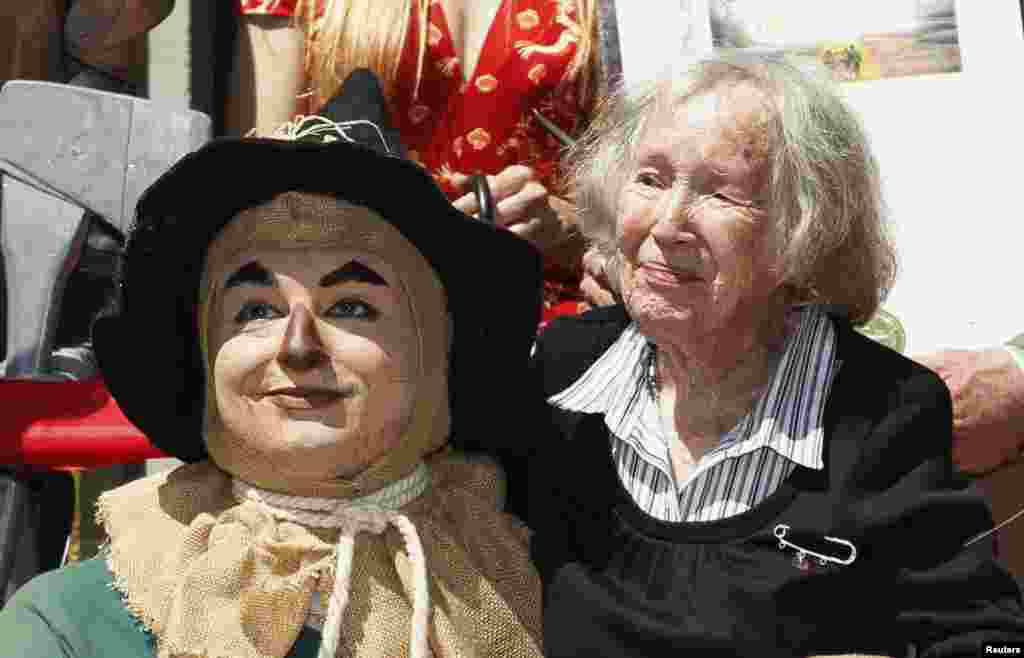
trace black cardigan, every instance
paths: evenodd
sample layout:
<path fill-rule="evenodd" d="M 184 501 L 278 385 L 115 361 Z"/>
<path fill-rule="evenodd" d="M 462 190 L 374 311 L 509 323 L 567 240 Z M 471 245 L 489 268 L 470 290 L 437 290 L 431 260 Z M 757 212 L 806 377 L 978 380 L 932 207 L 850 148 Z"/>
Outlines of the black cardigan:
<path fill-rule="evenodd" d="M 533 449 L 524 471 L 512 468 L 512 502 L 534 531 L 531 552 L 545 583 L 545 650 L 550 657 L 573 656 L 765 655 L 794 656 L 859 652 L 896 656 L 978 656 L 982 641 L 1024 640 L 1024 621 L 1019 590 L 1010 575 L 994 561 L 991 536 L 963 550 L 964 542 L 993 525 L 983 499 L 951 467 L 951 401 L 945 385 L 930 371 L 858 334 L 836 316 L 838 370 L 825 408 L 824 470 L 798 468 L 774 494 L 746 513 L 717 522 L 668 524 L 641 512 L 621 485 L 611 457 L 608 430 L 601 415 L 565 411 L 543 404 L 543 431 L 526 443 Z M 554 322 L 538 340 L 532 369 L 545 399 L 569 386 L 617 339 L 630 320 L 621 305 Z M 798 568 L 793 551 L 781 550 L 772 530 L 780 523 L 791 526 L 789 538 L 804 547 L 834 555 L 844 552 L 823 538 L 828 535 L 852 541 L 860 554 L 850 566 Z"/>

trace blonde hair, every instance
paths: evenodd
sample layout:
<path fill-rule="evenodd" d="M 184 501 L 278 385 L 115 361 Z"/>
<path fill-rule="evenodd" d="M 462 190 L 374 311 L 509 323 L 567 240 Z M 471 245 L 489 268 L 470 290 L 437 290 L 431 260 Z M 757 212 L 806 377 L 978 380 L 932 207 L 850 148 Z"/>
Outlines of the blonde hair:
<path fill-rule="evenodd" d="M 793 301 L 822 303 L 840 307 L 854 323 L 867 321 L 892 287 L 897 271 L 896 253 L 889 231 L 878 166 L 859 120 L 842 101 L 820 67 L 792 58 L 734 51 L 701 61 L 682 73 L 669 74 L 634 93 L 620 93 L 609 99 L 566 161 L 580 211 L 580 225 L 584 236 L 610 256 L 618 248 L 616 231 L 620 198 L 636 168 L 637 152 L 653 119 L 669 109 L 684 106 L 690 99 L 705 93 L 748 83 L 765 95 L 771 117 L 767 127 L 772 153 L 768 206 L 774 219 L 778 245 L 784 266 L 784 283 L 794 295 Z"/>
<path fill-rule="evenodd" d="M 427 47 L 429 0 L 324 0 L 323 18 L 317 18 L 317 0 L 300 0 L 296 16 L 303 21 L 307 33 L 306 68 L 316 107 L 333 97 L 352 69 L 365 67 L 375 72 L 381 80 L 387 98 L 392 98 L 413 9 L 416 2 L 418 20 L 417 67 L 414 95 L 418 93 Z M 575 5 L 581 30 L 575 58 L 566 73 L 566 80 L 579 79 L 584 100 L 594 98 L 597 79 L 597 21 L 596 0 L 559 0 L 560 5 Z"/>

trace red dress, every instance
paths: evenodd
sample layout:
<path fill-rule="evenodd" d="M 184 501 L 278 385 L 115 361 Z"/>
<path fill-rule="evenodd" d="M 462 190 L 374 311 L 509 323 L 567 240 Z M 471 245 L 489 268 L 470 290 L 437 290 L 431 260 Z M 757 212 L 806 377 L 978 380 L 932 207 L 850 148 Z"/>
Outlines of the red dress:
<path fill-rule="evenodd" d="M 535 169 L 548 190 L 558 190 L 558 161 L 562 145 L 537 122 L 531 111 L 535 108 L 570 135 L 579 133 L 586 106 L 575 80 L 564 80 L 582 33 L 573 3 L 562 0 L 503 0 L 486 36 L 474 72 L 464 75 L 440 0 L 429 1 L 427 48 L 419 89 L 416 95 L 416 46 L 419 42 L 416 1 L 401 59 L 394 97 L 390 99 L 398 127 L 412 158 L 427 167 L 452 200 L 464 193 L 451 185 L 452 175 L 478 173 L 495 174 L 513 164 L 524 164 Z M 581 270 L 567 271 L 550 263 L 546 267 L 544 323 L 558 315 L 576 313 L 583 309 L 578 287 Z M 239 0 L 241 13 L 290 16 L 294 11 L 295 0 Z"/>

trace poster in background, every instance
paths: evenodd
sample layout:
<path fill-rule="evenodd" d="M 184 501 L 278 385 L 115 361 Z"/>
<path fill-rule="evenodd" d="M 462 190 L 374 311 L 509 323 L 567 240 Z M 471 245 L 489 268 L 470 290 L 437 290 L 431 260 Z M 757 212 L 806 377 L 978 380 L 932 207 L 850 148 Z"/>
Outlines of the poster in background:
<path fill-rule="evenodd" d="M 710 20 L 715 49 L 746 48 L 786 52 L 813 57 L 832 70 L 838 80 L 853 81 L 959 72 L 962 66 L 954 0 L 772 0 L 709 0 Z"/>

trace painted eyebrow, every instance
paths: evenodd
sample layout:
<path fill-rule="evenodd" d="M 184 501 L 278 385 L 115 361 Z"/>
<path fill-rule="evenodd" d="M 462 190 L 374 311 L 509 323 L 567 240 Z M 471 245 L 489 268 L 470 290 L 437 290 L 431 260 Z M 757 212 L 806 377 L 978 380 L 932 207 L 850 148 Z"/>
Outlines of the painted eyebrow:
<path fill-rule="evenodd" d="M 329 287 L 345 283 L 356 282 L 387 287 L 390 286 L 385 279 L 379 274 L 365 265 L 356 261 L 350 261 L 349 263 L 327 274 L 320 280 L 319 285 L 322 287 Z"/>
<path fill-rule="evenodd" d="M 329 287 L 346 283 L 357 282 L 388 287 L 387 281 L 375 271 L 356 261 L 351 261 L 345 265 L 325 275 L 321 279 L 319 283 L 320 287 Z M 225 284 L 225 290 L 247 284 L 264 287 L 276 287 L 276 281 L 273 275 L 257 261 L 252 261 L 242 266 L 228 278 Z"/>
<path fill-rule="evenodd" d="M 271 273 L 257 261 L 253 261 L 244 265 L 228 277 L 224 287 L 225 290 L 247 284 L 265 287 L 276 287 L 276 281 Z"/>

